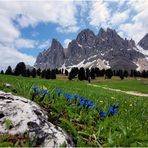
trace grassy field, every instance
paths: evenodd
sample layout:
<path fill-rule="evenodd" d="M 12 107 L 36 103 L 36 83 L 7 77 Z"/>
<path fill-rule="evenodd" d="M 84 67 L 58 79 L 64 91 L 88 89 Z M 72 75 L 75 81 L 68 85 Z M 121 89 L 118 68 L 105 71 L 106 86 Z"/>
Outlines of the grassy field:
<path fill-rule="evenodd" d="M 36 86 L 41 89 L 43 85 L 47 87 L 50 93 L 50 98 L 47 94 L 42 102 L 39 98 L 44 94 L 39 94 L 35 101 L 43 107 L 49 112 L 49 121 L 61 127 L 67 131 L 72 137 L 77 147 L 78 146 L 104 146 L 102 147 L 111 146 L 148 146 L 148 133 L 147 135 L 148 128 L 147 124 L 148 118 L 147 113 L 148 115 L 147 105 L 148 107 L 148 97 L 139 97 L 128 95 L 122 93 L 109 91 L 104 89 L 100 88 L 89 86 L 87 81 L 81 82 L 76 80 L 72 81 L 66 80 L 60 77 L 59 80 L 47 80 L 36 78 L 30 78 L 18 77 L 12 76 L 0 75 L 0 90 L 9 91 L 13 92 L 14 94 L 24 96 L 30 100 L 33 92 L 31 87 Z M 148 85 L 144 84 L 147 80 L 126 80 L 120 81 L 117 79 L 110 80 L 96 79 L 98 80 L 91 82 L 96 84 L 113 88 L 143 92 L 148 94 Z M 67 101 L 65 97 L 66 92 L 72 96 L 76 93 L 79 97 L 83 96 L 92 101 L 99 108 L 95 109 L 92 107 L 87 108 L 76 104 L 74 99 Z M 108 112 L 111 105 L 119 105 L 119 110 L 117 114 L 113 116 L 101 117 L 99 112 L 103 111 Z M 59 97 L 55 92 L 59 89 L 64 91 Z M 12 88 L 7 88 L 3 85 L 6 83 L 10 83 L 12 86 Z"/>
<path fill-rule="evenodd" d="M 134 91 L 144 93 L 148 93 L 148 79 L 140 78 L 126 78 L 123 80 L 122 80 L 118 77 L 113 77 L 112 79 L 108 79 L 98 78 L 97 79 L 93 81 L 93 83 L 98 85 L 101 86 L 107 87 L 110 88 L 119 89 L 127 91 Z"/>

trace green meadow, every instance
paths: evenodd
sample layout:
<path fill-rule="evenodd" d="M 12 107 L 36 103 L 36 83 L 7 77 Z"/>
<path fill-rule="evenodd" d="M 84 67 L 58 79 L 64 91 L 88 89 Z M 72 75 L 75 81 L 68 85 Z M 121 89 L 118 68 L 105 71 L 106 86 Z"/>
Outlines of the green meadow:
<path fill-rule="evenodd" d="M 148 79 L 142 78 L 124 78 L 124 80 L 122 80 L 118 77 L 112 77 L 114 78 L 110 79 L 96 78 L 98 79 L 94 81 L 94 84 L 98 84 L 97 85 L 106 87 L 111 88 L 118 89 L 126 91 L 134 91 L 144 93 L 148 93 Z"/>
<path fill-rule="evenodd" d="M 104 88 L 90 86 L 87 81 L 82 81 L 74 80 L 70 81 L 66 79 L 59 76 L 57 80 L 48 80 L 37 78 L 31 78 L 11 76 L 4 75 L 0 75 L 0 90 L 7 92 L 11 92 L 16 95 L 23 96 L 26 98 L 31 99 L 33 92 L 31 88 L 35 86 L 42 90 L 43 86 L 47 87 L 50 94 L 45 96 L 44 100 L 41 101 L 40 98 L 43 94 L 41 93 L 36 97 L 35 102 L 42 106 L 48 113 L 49 117 L 49 121 L 61 127 L 72 137 L 74 142 L 76 146 L 84 147 L 88 146 L 93 147 L 93 146 L 98 147 L 116 146 L 129 147 L 129 146 L 136 147 L 148 147 L 148 133 L 147 135 L 148 128 L 147 124 L 148 118 L 148 97 L 140 97 L 112 91 L 103 89 Z M 92 84 L 118 89 L 129 91 L 134 91 L 144 93 L 148 93 L 148 79 L 128 79 L 120 80 L 116 78 L 109 80 L 102 78 L 98 78 L 92 81 Z M 65 95 L 67 93 L 71 95 L 77 94 L 79 97 L 82 96 L 93 101 L 98 108 L 96 109 L 92 107 L 87 108 L 82 106 L 78 105 L 78 99 L 76 103 L 76 101 L 72 99 L 68 101 L 66 100 Z M 113 116 L 101 117 L 99 112 L 103 111 L 108 112 L 111 105 L 119 105 L 118 113 Z M 59 97 L 55 92 L 58 90 L 62 90 L 64 91 Z M 8 83 L 12 85 L 10 88 L 5 87 L 5 83 Z"/>

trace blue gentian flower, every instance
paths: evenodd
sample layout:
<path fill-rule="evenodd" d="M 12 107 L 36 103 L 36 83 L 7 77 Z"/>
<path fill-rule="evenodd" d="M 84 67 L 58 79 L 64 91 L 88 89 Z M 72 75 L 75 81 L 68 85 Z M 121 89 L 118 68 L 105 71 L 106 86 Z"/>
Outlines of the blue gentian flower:
<path fill-rule="evenodd" d="M 67 100 L 70 100 L 71 99 L 71 95 L 70 94 L 66 94 L 65 96 Z"/>
<path fill-rule="evenodd" d="M 85 99 L 84 95 L 83 97 L 82 95 L 80 98 L 80 101 L 84 101 Z"/>
<path fill-rule="evenodd" d="M 78 95 L 76 94 L 72 97 L 75 99 L 79 98 L 78 97 Z"/>
<path fill-rule="evenodd" d="M 56 90 L 56 94 L 61 95 L 59 94 L 63 93 L 63 90 Z"/>
<path fill-rule="evenodd" d="M 37 96 L 40 92 L 39 89 L 37 87 L 33 87 L 32 89 L 35 93 Z"/>
<path fill-rule="evenodd" d="M 80 101 L 80 105 L 86 107 L 87 107 L 87 102 L 88 100 L 84 98 L 85 99 L 81 99 Z"/>
<path fill-rule="evenodd" d="M 46 90 L 42 90 L 43 94 L 48 94 L 50 93 Z"/>
<path fill-rule="evenodd" d="M 105 111 L 101 111 L 100 114 L 101 117 L 106 117 L 107 115 Z"/>
<path fill-rule="evenodd" d="M 110 107 L 109 110 L 109 114 L 114 115 L 118 112 L 118 110 L 119 106 L 114 105 Z"/>
<path fill-rule="evenodd" d="M 80 105 L 83 106 L 85 105 L 85 102 L 84 101 L 80 101 Z"/>
<path fill-rule="evenodd" d="M 87 100 L 86 104 L 84 105 L 87 107 L 95 105 L 94 104 L 91 100 Z"/>

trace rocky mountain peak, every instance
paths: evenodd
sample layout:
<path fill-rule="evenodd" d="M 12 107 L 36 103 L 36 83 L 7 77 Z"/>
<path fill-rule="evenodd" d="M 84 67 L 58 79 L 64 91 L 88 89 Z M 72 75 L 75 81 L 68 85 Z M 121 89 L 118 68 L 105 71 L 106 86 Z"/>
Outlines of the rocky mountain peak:
<path fill-rule="evenodd" d="M 92 33 L 94 32 L 89 29 L 85 29 L 81 31 L 78 35 L 76 39 L 77 42 L 81 45 L 87 44 L 88 45 L 92 45 L 92 44 L 94 41 L 96 36 L 94 35 L 96 34 Z"/>
<path fill-rule="evenodd" d="M 138 45 L 142 47 L 144 50 L 148 50 L 148 33 L 139 41 Z"/>
<path fill-rule="evenodd" d="M 115 30 L 108 28 L 105 30 L 102 28 L 100 28 L 99 32 L 96 36 L 90 29 L 85 29 L 80 32 L 77 36 L 76 38 L 71 41 L 66 49 L 63 48 L 60 42 L 55 39 L 52 40 L 51 47 L 44 52 L 38 56 L 35 65 L 38 68 L 44 69 L 45 68 L 61 68 L 64 64 L 67 69 L 68 69 L 73 66 L 91 67 L 94 66 L 106 68 L 110 67 L 114 69 L 125 69 L 129 70 L 132 69 L 136 69 L 137 65 L 134 63 L 139 59 L 144 59 L 145 57 L 143 54 L 136 50 L 134 49 L 138 49 L 135 44 L 135 42 L 133 39 L 129 40 L 127 39 L 123 39 Z M 140 43 L 140 45 L 147 48 L 148 50 L 148 33 Z M 101 65 L 106 65 L 104 66 Z"/>
<path fill-rule="evenodd" d="M 63 47 L 60 42 L 56 39 L 52 39 L 51 47 L 49 48 L 54 49 L 59 49 L 63 48 Z"/>
<path fill-rule="evenodd" d="M 110 38 L 123 39 L 117 34 L 116 30 L 114 30 L 109 28 L 108 27 L 106 32 L 109 38 Z"/>
<path fill-rule="evenodd" d="M 129 40 L 129 41 L 132 47 L 135 47 L 136 45 L 134 40 L 133 39 Z"/>
<path fill-rule="evenodd" d="M 106 32 L 105 30 L 101 28 L 97 36 L 96 41 L 96 48 L 99 50 L 105 50 L 103 49 L 107 50 L 112 48 L 114 49 L 118 49 L 118 50 L 120 49 L 124 49 L 124 39 L 123 39 L 118 35 L 116 31 L 109 28 L 107 28 Z"/>
<path fill-rule="evenodd" d="M 46 69 L 50 68 L 53 69 L 53 68 L 61 66 L 63 64 L 65 56 L 64 49 L 60 42 L 56 39 L 53 39 L 51 45 L 47 50 L 42 52 L 42 54 L 40 53 L 37 57 L 35 64 L 36 69 L 37 68 Z"/>
<path fill-rule="evenodd" d="M 106 36 L 106 31 L 102 28 L 101 27 L 97 36 L 99 36 L 101 38 L 105 38 Z"/>

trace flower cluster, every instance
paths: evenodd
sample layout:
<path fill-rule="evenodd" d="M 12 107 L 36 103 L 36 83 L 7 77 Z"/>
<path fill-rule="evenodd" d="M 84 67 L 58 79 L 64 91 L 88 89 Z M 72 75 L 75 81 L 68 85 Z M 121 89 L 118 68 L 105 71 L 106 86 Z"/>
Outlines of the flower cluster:
<path fill-rule="evenodd" d="M 94 109 L 98 109 L 98 107 L 94 105 L 96 104 L 94 102 L 90 100 L 85 98 L 84 96 L 80 96 L 80 99 L 77 101 L 79 101 L 79 105 L 86 108 L 91 107 Z M 118 111 L 119 106 L 114 105 L 110 107 L 108 113 L 104 112 L 106 111 L 101 111 L 100 114 L 101 117 L 114 116 Z M 72 98 L 70 94 L 66 94 L 65 96 L 67 100 L 73 99 Z M 73 97 L 74 99 L 78 99 L 78 95 L 76 93 Z M 101 103 L 103 102 L 102 100 Z"/>
<path fill-rule="evenodd" d="M 45 86 L 42 87 L 44 88 L 40 91 L 38 87 L 33 87 L 32 90 L 33 90 L 32 101 L 34 101 L 34 100 L 37 95 L 41 94 L 42 91 L 43 94 L 40 101 L 44 99 L 45 95 L 50 94 L 50 93 Z"/>
<path fill-rule="evenodd" d="M 67 101 L 73 102 L 74 99 L 76 105 L 77 104 L 79 106 L 83 107 L 87 109 L 91 107 L 91 108 L 99 110 L 98 109 L 99 107 L 95 105 L 95 103 L 89 99 L 85 98 L 84 96 L 80 96 L 80 97 L 76 94 L 75 93 L 72 97 L 72 95 L 68 93 L 64 93 L 64 91 L 62 90 L 57 90 L 55 91 L 57 92 L 53 93 L 53 97 L 55 93 L 56 94 L 59 96 L 62 94 L 63 94 Z M 117 114 L 119 106 L 115 105 L 113 105 L 109 108 L 108 112 L 103 111 L 105 110 L 99 112 L 100 116 L 100 117 L 104 118 L 108 116 L 115 116 L 113 115 Z M 32 89 L 34 92 L 32 99 L 33 98 L 32 100 L 34 100 L 35 96 L 39 94 L 42 92 L 43 94 L 41 98 L 41 100 L 43 100 L 45 96 L 45 95 L 49 95 L 49 97 L 51 93 L 49 92 L 45 86 L 43 86 L 43 90 L 42 88 L 41 92 L 40 91 L 37 87 L 33 87 Z M 103 103 L 102 99 L 100 102 Z"/>
<path fill-rule="evenodd" d="M 37 96 L 40 92 L 40 91 L 37 87 L 33 87 L 32 89 Z"/>

